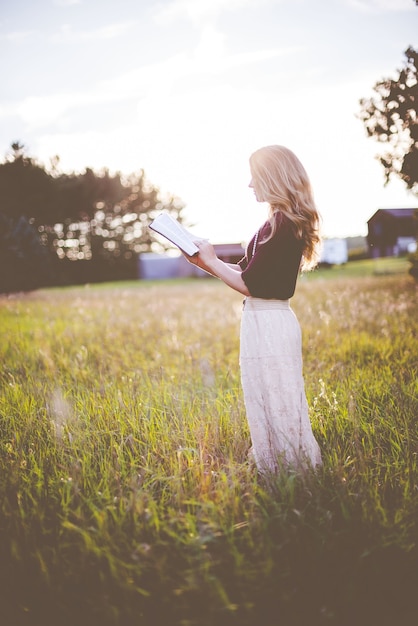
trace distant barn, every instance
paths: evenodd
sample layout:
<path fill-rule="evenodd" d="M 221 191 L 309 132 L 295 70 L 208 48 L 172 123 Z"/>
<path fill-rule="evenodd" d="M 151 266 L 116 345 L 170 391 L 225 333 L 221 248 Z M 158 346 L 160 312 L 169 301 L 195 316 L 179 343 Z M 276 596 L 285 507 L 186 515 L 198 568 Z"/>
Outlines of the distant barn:
<path fill-rule="evenodd" d="M 396 256 L 408 252 L 408 249 L 416 242 L 418 222 L 414 215 L 417 209 L 411 208 L 401 208 L 399 209 L 379 209 L 368 221 L 368 232 L 367 239 L 369 252 L 369 256 L 372 258 L 391 256 Z"/>
<path fill-rule="evenodd" d="M 235 264 L 242 259 L 245 253 L 244 247 L 239 243 L 228 243 L 226 244 L 214 244 L 214 248 L 217 255 L 223 262 Z"/>

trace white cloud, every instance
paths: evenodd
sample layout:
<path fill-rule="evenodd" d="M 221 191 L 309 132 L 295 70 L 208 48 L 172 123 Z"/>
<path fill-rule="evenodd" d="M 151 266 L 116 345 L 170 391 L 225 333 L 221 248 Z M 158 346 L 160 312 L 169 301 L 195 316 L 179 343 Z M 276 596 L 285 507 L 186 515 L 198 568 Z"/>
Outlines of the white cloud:
<path fill-rule="evenodd" d="M 40 128 L 59 122 L 61 126 L 66 124 L 65 116 L 74 110 L 89 106 L 132 99 L 140 100 L 151 96 L 163 100 L 174 84 L 183 77 L 192 75 L 195 71 L 193 64 L 185 55 L 179 55 L 167 59 L 160 63 L 143 66 L 135 70 L 121 74 L 111 79 L 90 85 L 90 89 L 82 92 L 53 93 L 40 96 L 29 96 L 13 106 L 3 106 L 0 112 L 1 116 L 13 114 L 19 116 L 29 130 Z"/>
<path fill-rule="evenodd" d="M 114 39 L 124 34 L 134 26 L 134 22 L 122 22 L 107 25 L 100 28 L 87 31 L 78 30 L 74 31 L 71 26 L 67 24 L 62 26 L 56 34 L 52 35 L 50 40 L 54 43 L 64 43 L 80 41 L 105 40 Z"/>
<path fill-rule="evenodd" d="M 222 13 L 226 11 L 233 11 L 246 6 L 254 5 L 259 6 L 272 0 L 174 0 L 166 5 L 158 7 L 155 13 L 155 18 L 159 21 L 163 22 L 178 18 L 187 18 L 197 25 L 210 19 L 214 19 Z"/>
<path fill-rule="evenodd" d="M 261 50 L 233 55 L 225 57 L 222 62 L 222 70 L 224 71 L 246 65 L 256 63 L 270 59 L 283 56 L 289 56 L 303 49 L 298 46 L 280 49 Z"/>
<path fill-rule="evenodd" d="M 100 103 L 100 94 L 73 93 L 62 93 L 39 97 L 31 96 L 26 98 L 16 106 L 15 112 L 27 126 L 27 130 L 31 130 L 44 127 L 53 124 L 59 120 L 63 123 L 63 118 L 70 110 L 83 106 Z"/>
<path fill-rule="evenodd" d="M 390 12 L 410 11 L 417 10 L 412 0 L 348 0 L 348 4 L 358 11 L 365 13 Z"/>
<path fill-rule="evenodd" d="M 203 37 L 197 47 L 188 53 L 181 53 L 165 59 L 161 62 L 142 66 L 132 71 L 123 73 L 98 85 L 94 86 L 95 92 L 99 92 L 104 99 L 113 99 L 127 97 L 135 97 L 139 98 L 159 96 L 165 99 L 181 80 L 188 80 L 188 93 L 195 91 L 193 79 L 209 75 L 218 75 L 234 69 L 277 57 L 290 55 L 295 52 L 296 48 L 261 50 L 236 54 L 228 55 L 224 47 L 223 37 L 211 28 L 205 30 Z"/>
<path fill-rule="evenodd" d="M 79 4 L 81 4 L 81 0 L 53 0 L 53 3 L 58 6 L 71 6 Z"/>
<path fill-rule="evenodd" d="M 0 40 L 5 40 L 14 43 L 19 44 L 27 42 L 36 32 L 32 30 L 27 30 L 25 31 L 13 31 L 8 33 L 0 34 Z"/>
<path fill-rule="evenodd" d="M 95 86 L 95 91 L 99 91 L 105 99 L 124 98 L 135 97 L 140 99 L 152 94 L 162 97 L 169 92 L 175 82 L 182 77 L 191 74 L 191 62 L 187 55 L 183 53 L 165 59 L 160 62 L 142 66 L 128 72 L 122 73 Z"/>
<path fill-rule="evenodd" d="M 206 71 L 213 73 L 220 73 L 243 66 L 267 60 L 276 57 L 289 55 L 300 49 L 295 47 L 290 48 L 258 50 L 236 54 L 228 55 L 225 44 L 226 36 L 211 25 L 207 25 L 202 31 L 199 43 L 194 52 L 191 58 L 190 69 L 195 73 Z"/>
<path fill-rule="evenodd" d="M 0 119 L 8 117 L 13 115 L 16 114 L 15 108 L 11 105 L 6 105 L 2 104 L 1 106 L 0 104 Z"/>
<path fill-rule="evenodd" d="M 207 66 L 211 67 L 215 63 L 222 59 L 225 53 L 225 42 L 226 38 L 225 34 L 221 33 L 211 25 L 205 27 L 201 35 L 199 43 L 195 51 L 195 60 L 203 67 Z"/>

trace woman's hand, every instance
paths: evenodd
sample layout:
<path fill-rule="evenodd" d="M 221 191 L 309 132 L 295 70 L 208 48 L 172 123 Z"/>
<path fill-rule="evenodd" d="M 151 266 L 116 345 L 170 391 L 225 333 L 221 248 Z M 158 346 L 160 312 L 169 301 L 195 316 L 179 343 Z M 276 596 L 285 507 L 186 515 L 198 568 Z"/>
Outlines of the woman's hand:
<path fill-rule="evenodd" d="M 199 248 L 198 258 L 199 264 L 201 260 L 203 265 L 209 267 L 211 263 L 217 259 L 217 256 L 213 245 L 207 240 L 199 239 L 194 241 L 195 245 Z"/>
<path fill-rule="evenodd" d="M 190 263 L 198 267 L 208 273 L 214 276 L 215 275 L 209 265 L 205 259 L 213 260 L 218 260 L 214 249 L 212 245 L 205 239 L 198 239 L 194 240 L 195 245 L 199 248 L 199 252 L 192 256 L 187 255 L 186 253 L 182 252 L 188 261 Z"/>

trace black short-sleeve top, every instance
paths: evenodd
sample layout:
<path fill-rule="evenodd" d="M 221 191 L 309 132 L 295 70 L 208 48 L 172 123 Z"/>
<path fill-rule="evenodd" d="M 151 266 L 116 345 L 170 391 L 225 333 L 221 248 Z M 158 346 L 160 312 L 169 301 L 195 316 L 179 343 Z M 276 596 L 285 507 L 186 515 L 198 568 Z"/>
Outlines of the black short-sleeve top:
<path fill-rule="evenodd" d="M 277 228 L 272 238 L 267 241 L 262 242 L 271 233 L 271 227 L 268 221 L 259 229 L 255 250 L 253 250 L 256 235 L 252 238 L 247 247 L 245 256 L 238 263 L 242 270 L 242 278 L 251 296 L 266 299 L 272 299 L 287 300 L 294 295 L 298 275 L 300 268 L 303 249 L 303 242 L 295 236 L 291 221 L 278 211 L 275 215 Z"/>

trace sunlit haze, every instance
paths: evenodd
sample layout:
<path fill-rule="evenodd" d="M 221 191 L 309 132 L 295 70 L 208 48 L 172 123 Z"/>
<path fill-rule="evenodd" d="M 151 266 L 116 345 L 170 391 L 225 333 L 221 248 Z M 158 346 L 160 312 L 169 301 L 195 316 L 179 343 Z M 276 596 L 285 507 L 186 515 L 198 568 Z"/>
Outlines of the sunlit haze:
<path fill-rule="evenodd" d="M 0 152 L 3 157 L 14 140 L 27 145 L 28 153 L 48 165 L 50 158 L 58 154 L 62 171 L 109 168 L 126 174 L 144 169 L 149 180 L 159 188 L 180 197 L 186 205 L 186 217 L 196 233 L 217 242 L 248 240 L 266 215 L 266 207 L 256 203 L 249 183 L 248 159 L 252 151 L 265 144 L 285 144 L 298 155 L 308 171 L 323 220 L 323 235 L 332 237 L 366 234 L 367 221 L 378 208 L 418 206 L 418 200 L 395 178 L 384 188 L 383 167 L 374 159 L 380 145 L 367 137 L 362 123 L 357 117 L 360 98 L 372 95 L 374 84 L 383 77 L 394 76 L 404 65 L 407 46 L 418 47 L 418 9 L 412 0 L 143 0 L 16 0 L 0 3 L 0 54 L 2 59 L 0 109 Z"/>

